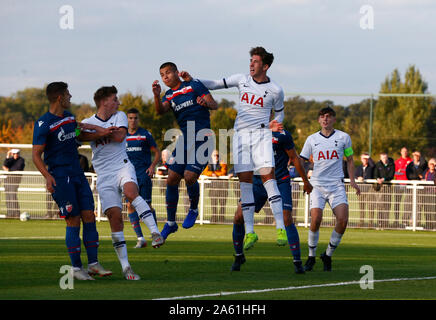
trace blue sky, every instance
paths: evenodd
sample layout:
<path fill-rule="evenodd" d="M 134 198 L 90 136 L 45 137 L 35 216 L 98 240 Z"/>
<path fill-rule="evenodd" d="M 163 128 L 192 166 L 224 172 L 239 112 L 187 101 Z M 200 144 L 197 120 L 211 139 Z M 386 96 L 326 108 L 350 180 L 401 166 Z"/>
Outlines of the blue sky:
<path fill-rule="evenodd" d="M 262 1 L 252 0 L 232 1 L 228 0 L 184 1 L 140 1 L 30 0 L 0 0 L 0 95 L 4 96 L 27 87 L 41 87 L 48 82 L 62 80 L 68 82 L 75 103 L 92 103 L 93 92 L 102 85 L 116 85 L 121 93 L 129 91 L 151 97 L 151 83 L 159 77 L 158 68 L 162 62 L 173 61 L 183 70 L 188 70 L 196 77 L 217 79 L 236 73 L 248 73 L 249 48 L 260 45 L 275 54 L 275 60 L 269 72 L 270 77 L 280 84 L 286 92 L 378 93 L 381 82 L 397 67 L 402 75 L 410 64 L 415 64 L 428 83 L 430 92 L 435 94 L 436 80 L 436 66 L 435 61 L 436 1 L 428 0 L 337 0 L 333 1 L 313 0 L 276 0 Z M 74 30 L 62 30 L 58 23 L 63 16 L 58 10 L 64 5 L 70 5 L 74 10 Z M 371 5 L 374 11 L 374 30 L 364 30 L 359 26 L 362 15 L 359 11 L 363 5 Z M 339 103 L 346 103 L 362 98 L 330 98 Z"/>

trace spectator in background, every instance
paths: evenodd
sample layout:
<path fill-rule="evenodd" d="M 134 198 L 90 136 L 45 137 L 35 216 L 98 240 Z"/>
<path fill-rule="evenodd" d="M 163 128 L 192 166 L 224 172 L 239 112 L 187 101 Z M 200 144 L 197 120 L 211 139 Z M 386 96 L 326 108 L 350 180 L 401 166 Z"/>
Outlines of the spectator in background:
<path fill-rule="evenodd" d="M 376 200 L 369 184 L 364 184 L 360 186 L 362 193 L 359 199 L 360 217 L 360 221 L 359 228 L 364 226 L 365 212 L 366 206 L 369 211 L 369 226 L 372 227 L 374 226 L 375 204 L 375 200 Z M 360 157 L 362 164 L 356 167 L 355 176 L 358 182 L 363 182 L 368 179 L 374 179 L 374 174 L 375 164 L 368 153 L 364 152 Z"/>
<path fill-rule="evenodd" d="M 157 182 L 157 185 L 160 191 L 161 196 L 166 194 L 166 179 L 162 179 L 162 178 L 158 176 L 164 176 L 164 177 L 168 176 L 168 167 L 167 163 L 171 157 L 171 153 L 168 149 L 164 149 L 161 153 L 161 157 L 162 165 L 156 168 L 156 174 L 159 179 Z"/>
<path fill-rule="evenodd" d="M 170 157 L 171 157 L 171 153 L 168 149 L 164 149 L 161 153 L 161 157 L 162 165 L 156 168 L 156 173 L 157 175 L 166 176 L 168 175 L 168 171 L 167 162 L 168 162 Z"/>
<path fill-rule="evenodd" d="M 396 184 L 393 186 L 394 198 L 394 211 L 395 219 L 394 226 L 398 227 L 399 225 L 400 207 L 403 196 L 405 193 L 403 210 L 404 210 L 403 218 L 402 220 L 403 224 L 407 224 L 409 222 L 411 214 L 411 195 L 408 191 L 406 184 Z M 407 180 L 406 170 L 407 166 L 412 160 L 408 155 L 408 150 L 406 147 L 402 147 L 400 153 L 401 157 L 395 161 L 395 180 Z"/>
<path fill-rule="evenodd" d="M 424 191 L 425 195 L 424 204 L 424 208 L 426 223 L 425 227 L 429 230 L 436 229 L 436 186 L 425 186 Z M 434 185 L 436 185 L 436 158 L 431 158 L 428 162 L 428 168 L 424 171 L 422 180 L 429 181 L 433 181 Z"/>
<path fill-rule="evenodd" d="M 228 191 L 228 181 L 218 180 L 213 179 L 210 184 L 209 195 L 211 201 L 212 211 L 211 222 L 224 222 L 225 218 L 226 203 L 227 199 Z M 209 177 L 218 177 L 227 175 L 227 164 L 221 161 L 220 162 L 219 152 L 216 150 L 214 150 L 211 155 L 211 159 L 206 167 L 202 173 L 202 175 L 205 175 Z M 218 205 L 219 207 L 219 215 L 218 212 Z"/>
<path fill-rule="evenodd" d="M 406 176 L 408 180 L 423 180 L 424 171 L 428 168 L 426 160 L 422 157 L 420 151 L 415 151 L 412 153 L 413 161 L 409 163 L 406 167 Z M 424 199 L 422 192 L 422 190 L 417 190 L 417 222 L 419 223 L 421 220 L 421 212 L 423 207 Z M 408 211 L 404 213 L 404 217 L 406 221 L 412 219 L 412 212 Z"/>
<path fill-rule="evenodd" d="M 413 157 L 413 161 L 409 163 L 406 167 L 406 176 L 408 180 L 422 180 L 424 176 L 424 172 L 428 169 L 427 162 L 424 158 L 421 157 L 421 153 L 418 151 L 414 151 L 412 155 Z"/>
<path fill-rule="evenodd" d="M 377 203 L 378 219 L 377 226 L 383 228 L 389 226 L 389 215 L 391 207 L 391 198 L 392 186 L 383 183 L 393 180 L 395 175 L 395 164 L 393 158 L 388 157 L 388 153 L 384 152 L 380 154 L 380 161 L 376 162 L 374 173 L 374 178 L 377 179 L 377 183 L 374 188 L 378 193 L 376 196 Z M 397 219 L 394 223 L 398 224 L 398 216 Z"/>
<path fill-rule="evenodd" d="M 6 197 L 7 217 L 19 217 L 20 211 L 19 204 L 17 196 L 17 192 L 22 176 L 20 175 L 8 175 L 5 181 L 5 193 Z M 20 149 L 13 149 L 8 151 L 2 167 L 4 171 L 23 171 L 25 166 L 25 160 L 20 155 Z"/>

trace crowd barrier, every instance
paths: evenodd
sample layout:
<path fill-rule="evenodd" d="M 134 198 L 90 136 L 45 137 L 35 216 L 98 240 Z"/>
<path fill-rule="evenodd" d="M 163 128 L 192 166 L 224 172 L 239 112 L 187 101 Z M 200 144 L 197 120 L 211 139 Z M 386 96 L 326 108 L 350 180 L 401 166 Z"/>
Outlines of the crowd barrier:
<path fill-rule="evenodd" d="M 432 182 L 418 181 L 394 181 L 383 184 L 379 191 L 375 188 L 376 180 L 369 180 L 359 183 L 362 193 L 359 197 L 355 195 L 355 190 L 348 184 L 349 180 L 345 179 L 345 183 L 350 212 L 348 227 L 358 228 L 426 230 L 436 231 L 436 187 Z M 39 172 L 28 171 L 14 172 L 0 171 L 0 218 L 19 218 L 20 213 L 28 212 L 31 219 L 59 219 L 58 209 L 51 196 L 45 189 L 45 180 Z M 204 224 L 232 224 L 234 215 L 240 196 L 238 179 L 225 177 L 213 178 L 201 176 L 199 180 L 200 190 L 199 213 L 197 223 Z M 294 220 L 298 226 L 308 227 L 310 223 L 309 206 L 310 195 L 304 194 L 301 179 L 297 178 L 291 181 L 293 201 L 293 214 Z M 166 207 L 165 203 L 166 183 L 166 177 L 156 175 L 153 179 L 152 206 L 156 211 L 158 222 L 166 222 Z M 177 221 L 182 223 L 189 208 L 189 200 L 183 179 L 180 186 L 180 195 L 177 212 Z M 92 173 L 85 173 L 94 195 L 96 219 L 103 222 L 106 218 L 101 211 L 101 206 L 96 188 L 96 175 Z M 269 205 L 267 204 L 255 217 L 255 224 L 274 225 L 275 221 Z M 322 225 L 324 227 L 332 227 L 336 224 L 330 207 L 326 205 Z M 124 217 L 127 221 L 127 208 L 125 203 L 123 209 Z"/>

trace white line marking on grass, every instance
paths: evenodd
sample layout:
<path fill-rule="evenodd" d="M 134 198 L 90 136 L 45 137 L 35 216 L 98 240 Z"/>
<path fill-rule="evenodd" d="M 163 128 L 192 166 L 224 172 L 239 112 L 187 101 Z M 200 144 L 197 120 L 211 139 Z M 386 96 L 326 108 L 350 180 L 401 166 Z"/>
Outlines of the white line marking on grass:
<path fill-rule="evenodd" d="M 188 296 L 171 297 L 165 298 L 157 298 L 152 300 L 174 300 L 189 299 L 207 297 L 228 296 L 230 295 L 243 294 L 260 293 L 278 291 L 285 291 L 292 290 L 307 289 L 325 287 L 330 287 L 352 285 L 359 285 L 361 281 L 351 281 L 347 282 L 343 282 L 322 284 L 315 285 L 295 286 L 280 288 L 273 288 L 254 290 L 241 291 L 227 292 L 221 292 L 215 293 L 194 295 Z M 436 276 L 432 276 L 428 277 L 408 278 L 398 278 L 375 280 L 373 281 L 374 283 L 379 282 L 390 282 L 407 281 L 430 280 L 436 279 Z"/>

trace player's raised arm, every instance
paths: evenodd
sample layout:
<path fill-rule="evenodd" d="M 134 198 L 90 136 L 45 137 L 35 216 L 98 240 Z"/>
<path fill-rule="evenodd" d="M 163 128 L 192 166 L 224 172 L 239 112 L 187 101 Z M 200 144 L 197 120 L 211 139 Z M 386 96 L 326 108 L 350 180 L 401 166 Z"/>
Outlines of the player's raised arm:
<path fill-rule="evenodd" d="M 154 100 L 156 112 L 160 115 L 167 112 L 170 108 L 170 104 L 168 101 L 162 102 L 160 97 L 161 91 L 161 87 L 158 80 L 155 80 L 152 85 L 152 89 L 154 96 Z"/>
<path fill-rule="evenodd" d="M 114 130 L 118 130 L 118 128 L 113 126 L 111 127 L 105 128 L 95 125 L 82 122 L 79 122 L 78 125 L 80 129 L 80 134 L 76 137 L 80 141 L 94 141 L 110 135 Z"/>
<path fill-rule="evenodd" d="M 108 137 L 113 141 L 120 143 L 123 142 L 126 137 L 127 133 L 127 129 L 124 127 L 120 127 L 116 129 L 118 130 L 113 130 Z"/>
<path fill-rule="evenodd" d="M 198 80 L 204 84 L 207 89 L 212 90 L 223 89 L 233 87 L 237 87 L 239 83 L 240 78 L 244 76 L 240 74 L 236 74 L 229 77 L 218 80 L 198 79 Z M 186 71 L 183 71 L 179 73 L 179 75 L 184 81 L 192 81 L 193 77 Z"/>
<path fill-rule="evenodd" d="M 205 107 L 211 110 L 215 110 L 218 109 L 218 105 L 216 101 L 214 99 L 211 94 L 208 94 L 201 97 L 197 97 L 197 103 L 204 107 Z"/>

